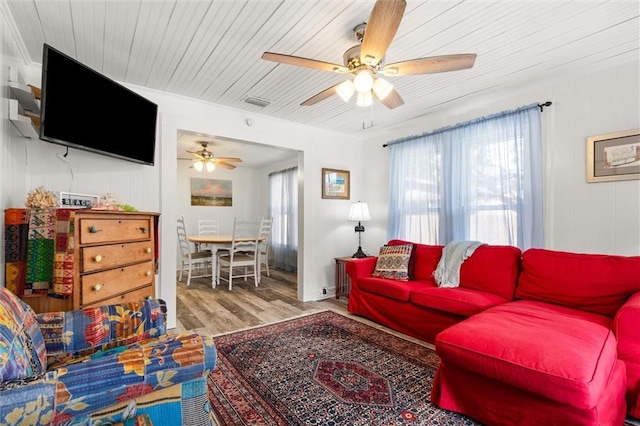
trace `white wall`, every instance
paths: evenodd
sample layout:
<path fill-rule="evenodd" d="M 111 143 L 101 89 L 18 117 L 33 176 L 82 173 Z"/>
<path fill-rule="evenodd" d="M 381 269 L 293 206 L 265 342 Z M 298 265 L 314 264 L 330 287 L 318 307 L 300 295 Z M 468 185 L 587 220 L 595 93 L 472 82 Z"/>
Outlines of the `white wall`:
<path fill-rule="evenodd" d="M 403 137 L 419 134 L 479 117 L 537 102 L 552 101 L 553 105 L 542 112 L 544 136 L 544 161 L 545 191 L 544 198 L 545 248 L 576 252 L 640 255 L 640 180 L 586 184 L 586 137 L 640 128 L 640 59 L 630 63 L 610 63 L 610 67 L 585 69 L 582 75 L 566 76 L 555 81 L 546 81 L 531 87 L 514 87 L 468 98 L 436 113 L 428 114 L 383 133 L 371 135 L 366 143 L 367 164 L 372 166 L 365 169 L 365 179 L 369 182 L 366 193 L 368 202 L 383 209 L 388 199 L 388 165 L 387 150 L 381 147 L 383 143 Z M 378 217 L 372 210 L 375 246 L 386 241 L 386 215 Z"/>

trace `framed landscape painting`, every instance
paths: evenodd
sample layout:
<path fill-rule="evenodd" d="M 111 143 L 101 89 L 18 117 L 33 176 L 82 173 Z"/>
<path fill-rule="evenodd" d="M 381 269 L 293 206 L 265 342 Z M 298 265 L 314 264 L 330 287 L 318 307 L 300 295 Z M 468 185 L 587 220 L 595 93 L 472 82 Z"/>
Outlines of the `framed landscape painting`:
<path fill-rule="evenodd" d="M 197 178 L 191 177 L 191 206 L 232 206 L 232 181 L 228 180 Z"/>
<path fill-rule="evenodd" d="M 322 168 L 322 199 L 342 199 L 346 200 L 350 199 L 350 172 L 345 170 Z"/>
<path fill-rule="evenodd" d="M 587 139 L 587 152 L 586 179 L 587 183 L 616 181 L 636 179 L 640 179 L 640 129 L 631 130 L 589 137 Z"/>

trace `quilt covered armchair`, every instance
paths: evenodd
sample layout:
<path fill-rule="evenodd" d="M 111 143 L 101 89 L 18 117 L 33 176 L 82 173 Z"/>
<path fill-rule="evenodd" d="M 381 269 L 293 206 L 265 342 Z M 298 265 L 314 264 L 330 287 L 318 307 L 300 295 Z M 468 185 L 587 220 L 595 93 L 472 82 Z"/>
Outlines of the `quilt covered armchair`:
<path fill-rule="evenodd" d="M 212 337 L 196 334 L 166 334 L 166 303 L 158 298 L 139 302 L 104 306 L 66 312 L 34 313 L 32 309 L 10 291 L 0 287 L 0 425 L 104 425 L 109 424 L 208 425 L 212 423 L 208 402 L 206 378 L 216 365 L 217 354 Z"/>

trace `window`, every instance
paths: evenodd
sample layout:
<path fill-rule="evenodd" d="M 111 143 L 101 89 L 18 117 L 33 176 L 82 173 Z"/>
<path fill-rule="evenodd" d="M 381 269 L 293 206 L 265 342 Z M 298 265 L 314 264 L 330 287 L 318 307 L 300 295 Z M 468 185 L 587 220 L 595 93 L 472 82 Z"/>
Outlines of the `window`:
<path fill-rule="evenodd" d="M 271 241 L 271 248 L 273 252 L 273 262 L 276 267 L 291 272 L 297 272 L 297 244 L 298 240 L 297 223 L 298 200 L 297 195 L 297 167 L 269 174 L 269 214 L 273 219 Z"/>
<path fill-rule="evenodd" d="M 430 244 L 445 244 L 452 240 L 475 240 L 492 244 L 514 245 L 523 249 L 534 246 L 542 246 L 543 237 L 542 220 L 542 178 L 540 120 L 537 104 L 513 111 L 499 114 L 390 144 L 390 178 L 388 238 L 398 238 Z"/>

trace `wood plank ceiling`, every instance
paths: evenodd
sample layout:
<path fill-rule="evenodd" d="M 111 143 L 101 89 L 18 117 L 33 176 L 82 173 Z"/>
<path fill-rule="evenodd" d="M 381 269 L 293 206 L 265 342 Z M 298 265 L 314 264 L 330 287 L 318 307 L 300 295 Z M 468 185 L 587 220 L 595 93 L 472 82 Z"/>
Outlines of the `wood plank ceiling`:
<path fill-rule="evenodd" d="M 446 73 L 389 78 L 406 103 L 391 111 L 376 101 L 372 107 L 356 107 L 354 98 L 347 104 L 335 95 L 313 106 L 303 107 L 300 103 L 317 93 L 345 79 L 344 75 L 264 61 L 260 57 L 265 50 L 341 64 L 343 52 L 357 43 L 352 29 L 367 20 L 374 4 L 374 0 L 241 0 L 213 1 L 169 0 L 159 1 L 137 0 L 85 1 L 7 0 L 8 9 L 32 62 L 41 63 L 42 47 L 45 42 L 115 80 L 335 131 L 360 134 L 398 125 L 406 120 L 429 113 L 476 93 L 531 84 L 554 77 L 579 72 L 589 67 L 603 67 L 636 59 L 640 53 L 640 2 L 633 0 L 611 1 L 408 1 L 403 20 L 386 56 L 386 63 L 430 56 L 461 53 L 478 53 L 473 69 Z M 267 100 L 270 104 L 263 108 L 244 102 L 249 97 Z M 370 125 L 373 120 L 374 129 L 362 129 Z"/>

